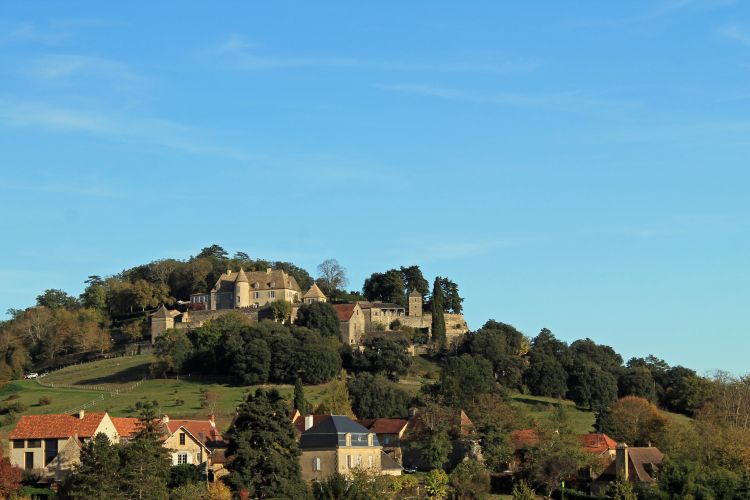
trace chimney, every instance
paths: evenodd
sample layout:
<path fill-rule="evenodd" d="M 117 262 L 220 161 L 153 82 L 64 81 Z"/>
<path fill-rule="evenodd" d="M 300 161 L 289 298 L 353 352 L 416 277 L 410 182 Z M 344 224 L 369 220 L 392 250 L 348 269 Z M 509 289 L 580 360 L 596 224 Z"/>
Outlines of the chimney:
<path fill-rule="evenodd" d="M 78 413 L 78 418 L 82 420 L 84 419 L 85 414 L 85 410 L 81 409 Z"/>
<path fill-rule="evenodd" d="M 616 476 L 618 480 L 626 482 L 629 480 L 629 467 L 628 446 L 624 443 L 617 443 L 615 463 Z"/>
<path fill-rule="evenodd" d="M 215 422 L 215 416 L 212 412 L 212 414 L 209 414 L 208 419 L 212 427 L 214 428 L 216 427 Z"/>
<path fill-rule="evenodd" d="M 267 274 L 270 274 L 272 272 L 272 268 L 267 268 L 266 271 Z"/>
<path fill-rule="evenodd" d="M 227 269 L 227 275 L 230 275 L 232 271 L 230 270 L 232 269 Z"/>
<path fill-rule="evenodd" d="M 313 425 L 313 415 L 305 415 L 305 424 L 304 429 L 305 431 L 312 427 Z"/>
<path fill-rule="evenodd" d="M 167 423 L 169 422 L 169 418 L 167 414 L 163 415 L 162 421 L 163 423 Z"/>

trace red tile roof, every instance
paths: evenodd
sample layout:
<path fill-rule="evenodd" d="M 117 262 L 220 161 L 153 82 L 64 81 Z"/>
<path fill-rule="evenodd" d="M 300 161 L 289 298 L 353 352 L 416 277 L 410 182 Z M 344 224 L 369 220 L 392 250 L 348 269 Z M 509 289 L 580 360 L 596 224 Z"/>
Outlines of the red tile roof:
<path fill-rule="evenodd" d="M 525 429 L 521 430 L 515 430 L 511 432 L 511 440 L 515 449 L 518 450 L 526 449 L 538 445 L 540 441 L 536 429 Z"/>
<path fill-rule="evenodd" d="M 110 417 L 113 423 L 119 436 L 125 438 L 131 438 L 137 433 L 140 428 L 140 419 L 131 417 Z"/>
<path fill-rule="evenodd" d="M 206 445 L 217 444 L 224 439 L 210 420 L 176 420 L 170 419 L 165 423 L 171 433 L 173 434 L 178 431 L 180 427 L 183 427 L 192 435 Z"/>
<path fill-rule="evenodd" d="M 582 447 L 584 451 L 596 454 L 600 454 L 612 450 L 616 450 L 617 443 L 611 438 L 605 434 L 601 433 L 592 433 L 590 434 L 582 435 L 581 438 Z"/>
<path fill-rule="evenodd" d="M 355 421 L 372 432 L 379 434 L 399 434 L 407 424 L 408 420 L 404 419 L 388 418 L 379 418 L 375 419 L 360 419 Z"/>
<path fill-rule="evenodd" d="M 8 438 L 13 439 L 33 439 L 56 438 L 67 438 L 76 435 L 81 438 L 91 438 L 100 424 L 106 413 L 85 413 L 83 420 L 76 415 L 61 414 L 29 415 L 22 416 Z"/>
<path fill-rule="evenodd" d="M 340 321 L 348 321 L 350 320 L 357 305 L 358 304 L 333 304 L 333 308 L 334 308 L 338 316 Z"/>

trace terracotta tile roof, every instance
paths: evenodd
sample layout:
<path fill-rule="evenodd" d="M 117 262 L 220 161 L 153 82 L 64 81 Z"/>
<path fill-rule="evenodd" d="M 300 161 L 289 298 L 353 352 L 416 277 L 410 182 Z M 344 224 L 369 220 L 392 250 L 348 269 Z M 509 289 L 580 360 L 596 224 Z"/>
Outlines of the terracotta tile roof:
<path fill-rule="evenodd" d="M 337 314 L 340 321 L 349 321 L 351 318 L 357 305 L 358 304 L 333 304 L 333 307 Z"/>
<path fill-rule="evenodd" d="M 100 424 L 106 413 L 85 413 L 83 420 L 76 415 L 61 414 L 29 415 L 22 416 L 8 438 L 13 439 L 33 439 L 56 438 L 67 438 L 76 435 L 81 438 L 91 438 Z"/>
<path fill-rule="evenodd" d="M 524 429 L 520 430 L 515 430 L 511 432 L 511 440 L 514 447 L 517 450 L 527 449 L 538 445 L 540 441 L 536 429 Z"/>
<path fill-rule="evenodd" d="M 616 450 L 617 443 L 611 438 L 605 434 L 601 433 L 592 433 L 590 434 L 582 435 L 581 438 L 582 447 L 584 451 L 596 454 L 601 454 L 610 450 Z"/>
<path fill-rule="evenodd" d="M 399 434 L 407 424 L 408 420 L 404 419 L 388 418 L 379 418 L 375 419 L 360 419 L 355 421 L 372 432 L 379 434 Z"/>
<path fill-rule="evenodd" d="M 140 419 L 131 417 L 111 417 L 111 419 L 119 436 L 125 438 L 131 438 L 137 433 L 140 428 Z"/>
<path fill-rule="evenodd" d="M 214 425 L 208 420 L 174 420 L 170 418 L 168 422 L 164 422 L 169 430 L 172 434 L 176 433 L 182 426 L 197 439 L 207 446 L 223 443 L 223 438 Z"/>

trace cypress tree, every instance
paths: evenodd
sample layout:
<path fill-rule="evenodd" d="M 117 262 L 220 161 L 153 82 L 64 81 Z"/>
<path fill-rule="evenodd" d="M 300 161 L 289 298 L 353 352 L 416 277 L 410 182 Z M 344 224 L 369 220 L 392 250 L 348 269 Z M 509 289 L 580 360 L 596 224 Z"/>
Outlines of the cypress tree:
<path fill-rule="evenodd" d="M 306 408 L 304 390 L 301 379 L 298 377 L 296 380 L 294 388 L 294 408 L 300 412 L 303 416 L 306 412 Z"/>
<path fill-rule="evenodd" d="M 444 315 L 444 300 L 440 277 L 436 277 L 433 285 L 432 302 L 432 323 L 431 327 L 432 331 L 432 340 L 435 345 L 441 349 L 446 348 L 446 329 Z"/>
<path fill-rule="evenodd" d="M 121 468 L 119 452 L 119 446 L 113 445 L 105 434 L 99 433 L 81 448 L 80 463 L 76 469 L 76 473 L 71 475 L 67 484 L 62 488 L 68 497 L 74 499 L 86 499 L 113 500 L 126 497 L 120 492 L 120 474 Z"/>
<path fill-rule="evenodd" d="M 142 410 L 140 420 L 140 428 L 133 440 L 124 447 L 122 454 L 122 487 L 126 498 L 141 499 L 167 499 L 169 495 L 167 484 L 169 480 L 170 470 L 172 463 L 169 451 L 163 446 L 161 438 L 164 432 L 160 425 L 153 408 L 149 405 Z"/>
<path fill-rule="evenodd" d="M 300 452 L 289 413 L 289 408 L 283 397 L 275 390 L 266 391 L 259 389 L 253 394 L 249 394 L 239 409 L 233 426 L 227 434 L 229 442 L 227 452 L 229 474 L 227 482 L 242 496 L 246 494 L 252 498 L 304 498 L 307 492 L 305 483 L 302 481 L 299 460 Z"/>

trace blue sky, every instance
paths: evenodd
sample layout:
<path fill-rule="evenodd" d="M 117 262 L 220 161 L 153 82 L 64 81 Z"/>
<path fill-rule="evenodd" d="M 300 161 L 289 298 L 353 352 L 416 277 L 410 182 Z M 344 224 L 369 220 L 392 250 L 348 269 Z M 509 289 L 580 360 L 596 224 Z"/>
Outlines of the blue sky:
<path fill-rule="evenodd" d="M 212 243 L 256 257 L 292 261 L 313 272 L 320 261 L 333 256 L 348 268 L 352 288 L 358 288 L 371 272 L 418 263 L 429 278 L 444 274 L 459 283 L 471 328 L 491 318 L 513 324 L 532 337 L 544 326 L 566 341 L 587 337 L 611 345 L 626 358 L 651 354 L 698 369 L 747 373 L 749 280 L 750 8 L 742 2 L 685 0 L 655 2 L 381 2 L 355 6 L 350 2 L 252 2 L 199 3 L 3 2 L 0 26 L 0 310 L 29 306 L 46 287 L 79 293 L 88 274 L 106 275 L 162 257 L 185 258 Z"/>

